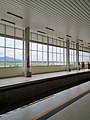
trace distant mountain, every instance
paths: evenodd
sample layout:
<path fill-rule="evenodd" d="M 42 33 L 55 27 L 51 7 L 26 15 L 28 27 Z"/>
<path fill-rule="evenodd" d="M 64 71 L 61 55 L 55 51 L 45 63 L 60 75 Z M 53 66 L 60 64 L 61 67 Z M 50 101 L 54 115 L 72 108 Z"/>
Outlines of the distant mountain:
<path fill-rule="evenodd" d="M 4 61 L 4 57 L 0 57 L 0 62 L 3 62 Z"/>
<path fill-rule="evenodd" d="M 5 58 L 7 62 L 14 62 L 14 59 L 14 58 L 6 56 L 7 57 L 0 57 L 0 62 L 4 62 Z M 17 59 L 15 59 L 16 62 L 21 62 L 21 60 Z"/>

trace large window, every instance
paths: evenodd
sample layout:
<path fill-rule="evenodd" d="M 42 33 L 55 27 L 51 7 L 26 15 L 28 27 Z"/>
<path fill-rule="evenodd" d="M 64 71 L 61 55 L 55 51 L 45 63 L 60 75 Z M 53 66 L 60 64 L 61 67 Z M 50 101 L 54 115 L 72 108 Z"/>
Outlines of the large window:
<path fill-rule="evenodd" d="M 53 46 L 49 46 L 49 65 L 64 65 L 66 61 L 65 59 L 66 57 L 65 58 L 66 53 L 65 55 L 65 49 L 60 47 Z"/>
<path fill-rule="evenodd" d="M 82 61 L 85 62 L 86 65 L 89 61 L 90 63 L 90 53 L 89 52 L 79 51 L 79 61 L 82 62 Z"/>
<path fill-rule="evenodd" d="M 37 43 L 31 42 L 30 43 L 30 58 L 31 66 L 37 66 L 38 65 L 39 66 L 43 65 L 47 65 L 47 45 Z"/>
<path fill-rule="evenodd" d="M 79 51 L 79 62 L 82 62 L 83 60 L 83 51 Z"/>
<path fill-rule="evenodd" d="M 22 66 L 23 64 L 23 41 L 19 40 L 16 40 L 15 38 L 15 65 L 18 66 Z"/>
<path fill-rule="evenodd" d="M 76 61 L 76 50 L 70 49 L 70 63 L 71 65 L 75 65 Z"/>
<path fill-rule="evenodd" d="M 90 61 L 90 57 L 88 52 L 83 52 L 83 60 L 86 64 Z"/>
<path fill-rule="evenodd" d="M 23 47 L 22 49 L 23 44 L 24 43 L 20 40 L 11 39 L 11 38 L 0 37 L 0 66 L 5 67 L 11 67 L 18 66 L 22 66 L 22 60 L 23 56 L 22 58 L 23 54 L 22 55 L 23 52 Z"/>
<path fill-rule="evenodd" d="M 49 63 L 49 65 L 62 65 L 66 64 L 66 49 L 64 48 L 62 48 L 54 46 L 49 45 L 49 52 L 47 46 L 48 45 L 38 43 L 30 42 L 30 60 L 31 66 L 35 66 L 48 65 L 48 61 Z"/>

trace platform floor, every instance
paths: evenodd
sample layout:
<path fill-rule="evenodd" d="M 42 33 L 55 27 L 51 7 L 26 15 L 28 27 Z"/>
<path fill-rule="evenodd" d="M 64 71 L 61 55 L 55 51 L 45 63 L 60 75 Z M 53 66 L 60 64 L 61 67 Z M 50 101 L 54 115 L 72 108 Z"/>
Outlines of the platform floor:
<path fill-rule="evenodd" d="M 77 101 L 71 105 L 61 111 L 57 113 L 53 116 L 48 119 L 49 120 L 90 120 L 90 92 L 89 94 L 85 96 L 78 101 Z"/>
<path fill-rule="evenodd" d="M 10 78 L 0 79 L 0 87 L 2 87 L 12 85 L 18 84 L 22 83 L 35 81 L 48 78 L 62 76 L 70 74 L 74 74 L 79 73 L 90 71 L 89 69 L 85 69 L 81 70 L 80 71 L 78 70 L 73 70 L 70 72 L 66 71 L 60 72 L 48 73 L 35 75 L 31 75 L 33 76 L 28 78 L 24 77 L 16 77 Z"/>
<path fill-rule="evenodd" d="M 48 97 L 43 99 L 27 105 L 17 109 L 9 112 L 5 114 L 0 115 L 0 120 L 90 120 L 90 81 L 85 83 L 74 87 L 63 91 Z M 58 108 L 60 109 L 57 109 Z"/>

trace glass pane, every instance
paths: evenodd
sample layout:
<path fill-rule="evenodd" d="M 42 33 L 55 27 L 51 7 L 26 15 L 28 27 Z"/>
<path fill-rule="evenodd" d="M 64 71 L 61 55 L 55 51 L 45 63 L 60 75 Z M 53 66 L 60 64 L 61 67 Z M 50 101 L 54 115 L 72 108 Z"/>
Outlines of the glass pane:
<path fill-rule="evenodd" d="M 63 53 L 63 48 L 60 48 L 60 52 Z"/>
<path fill-rule="evenodd" d="M 61 63 L 63 63 L 63 54 L 61 54 Z"/>
<path fill-rule="evenodd" d="M 64 61 L 66 64 L 66 54 L 64 54 Z"/>
<path fill-rule="evenodd" d="M 82 57 L 80 55 L 79 57 L 79 61 L 81 62 L 82 61 Z"/>
<path fill-rule="evenodd" d="M 53 53 L 53 61 L 56 61 L 56 55 L 57 54 Z"/>
<path fill-rule="evenodd" d="M 4 46 L 4 37 L 0 37 L 0 46 Z"/>
<path fill-rule="evenodd" d="M 4 56 L 4 48 L 0 48 L 0 67 L 4 66 L 5 57 Z"/>
<path fill-rule="evenodd" d="M 38 61 L 42 61 L 42 52 L 38 52 Z"/>
<path fill-rule="evenodd" d="M 22 66 L 22 50 L 15 49 L 15 65 L 18 66 Z"/>
<path fill-rule="evenodd" d="M 79 50 L 79 55 L 83 56 L 82 55 L 82 52 L 80 51 Z"/>
<path fill-rule="evenodd" d="M 49 53 L 49 65 L 52 65 L 53 64 L 52 59 L 52 53 Z"/>
<path fill-rule="evenodd" d="M 23 41 L 19 40 L 15 40 L 15 48 L 18 48 L 22 49 L 23 47 Z"/>
<path fill-rule="evenodd" d="M 76 57 L 76 50 L 74 50 L 74 54 Z"/>
<path fill-rule="evenodd" d="M 85 63 L 87 61 L 85 55 L 83 59 L 84 61 Z"/>
<path fill-rule="evenodd" d="M 72 50 L 69 50 L 71 56 L 72 53 Z"/>
<path fill-rule="evenodd" d="M 42 65 L 42 52 L 38 52 L 38 65 Z"/>
<path fill-rule="evenodd" d="M 52 61 L 52 53 L 49 53 L 49 61 Z"/>
<path fill-rule="evenodd" d="M 57 53 L 56 52 L 56 47 L 53 46 L 53 52 Z"/>
<path fill-rule="evenodd" d="M 47 65 L 47 52 L 43 52 L 43 65 Z"/>
<path fill-rule="evenodd" d="M 29 51 L 29 59 L 31 63 L 32 57 L 32 51 Z"/>
<path fill-rule="evenodd" d="M 61 62 L 60 61 L 60 54 L 57 54 L 57 61 Z"/>
<path fill-rule="evenodd" d="M 6 48 L 6 66 L 10 67 L 13 66 L 14 66 L 14 49 Z"/>
<path fill-rule="evenodd" d="M 43 52 L 43 61 L 47 61 L 47 52 Z"/>
<path fill-rule="evenodd" d="M 86 54 L 87 53 L 83 52 L 83 56 L 86 56 Z"/>
<path fill-rule="evenodd" d="M 47 45 L 43 45 L 43 51 L 47 51 Z"/>
<path fill-rule="evenodd" d="M 60 65 L 60 54 L 57 54 L 57 65 Z"/>
<path fill-rule="evenodd" d="M 57 47 L 57 53 L 60 53 L 60 49 L 61 48 Z"/>
<path fill-rule="evenodd" d="M 71 56 L 72 57 L 70 54 L 70 64 L 72 60 Z"/>
<path fill-rule="evenodd" d="M 37 43 L 32 43 L 32 50 L 37 50 Z"/>
<path fill-rule="evenodd" d="M 32 43 L 30 41 L 29 44 L 29 48 L 31 51 L 32 46 L 31 48 Z"/>
<path fill-rule="evenodd" d="M 38 51 L 42 51 L 42 44 L 38 44 Z"/>
<path fill-rule="evenodd" d="M 66 48 L 64 48 L 64 53 L 66 56 Z"/>
<path fill-rule="evenodd" d="M 52 52 L 52 46 L 49 46 L 49 52 Z"/>
<path fill-rule="evenodd" d="M 10 47 L 14 48 L 14 39 L 8 38 L 6 38 L 6 47 Z"/>
<path fill-rule="evenodd" d="M 32 60 L 31 62 L 32 66 L 38 65 L 37 64 L 37 51 L 32 51 L 32 58 L 31 56 Z"/>
<path fill-rule="evenodd" d="M 56 59 L 56 55 L 57 54 L 53 53 L 53 64 L 56 65 L 57 64 Z"/>
<path fill-rule="evenodd" d="M 73 56 L 73 63 L 75 63 L 75 56 Z"/>

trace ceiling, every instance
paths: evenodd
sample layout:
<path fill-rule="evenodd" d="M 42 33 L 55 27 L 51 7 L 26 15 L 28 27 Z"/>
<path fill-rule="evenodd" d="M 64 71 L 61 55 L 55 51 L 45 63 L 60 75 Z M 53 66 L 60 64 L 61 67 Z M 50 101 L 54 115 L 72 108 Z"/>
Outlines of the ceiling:
<path fill-rule="evenodd" d="M 31 31 L 37 32 L 37 30 L 40 30 L 45 32 L 49 35 L 57 38 L 58 36 L 66 38 L 66 34 L 68 34 L 72 36 L 72 40 L 76 40 L 78 38 L 84 41 L 85 43 L 90 42 L 90 0 L 0 0 L 0 23 L 6 23 L 1 21 L 1 18 L 17 23 L 14 25 L 20 28 L 24 28 L 30 25 Z M 23 19 L 20 19 L 11 15 L 9 15 L 8 16 L 7 11 L 23 17 Z M 52 32 L 48 30 L 45 29 L 45 27 L 49 27 L 54 29 L 54 32 Z"/>

